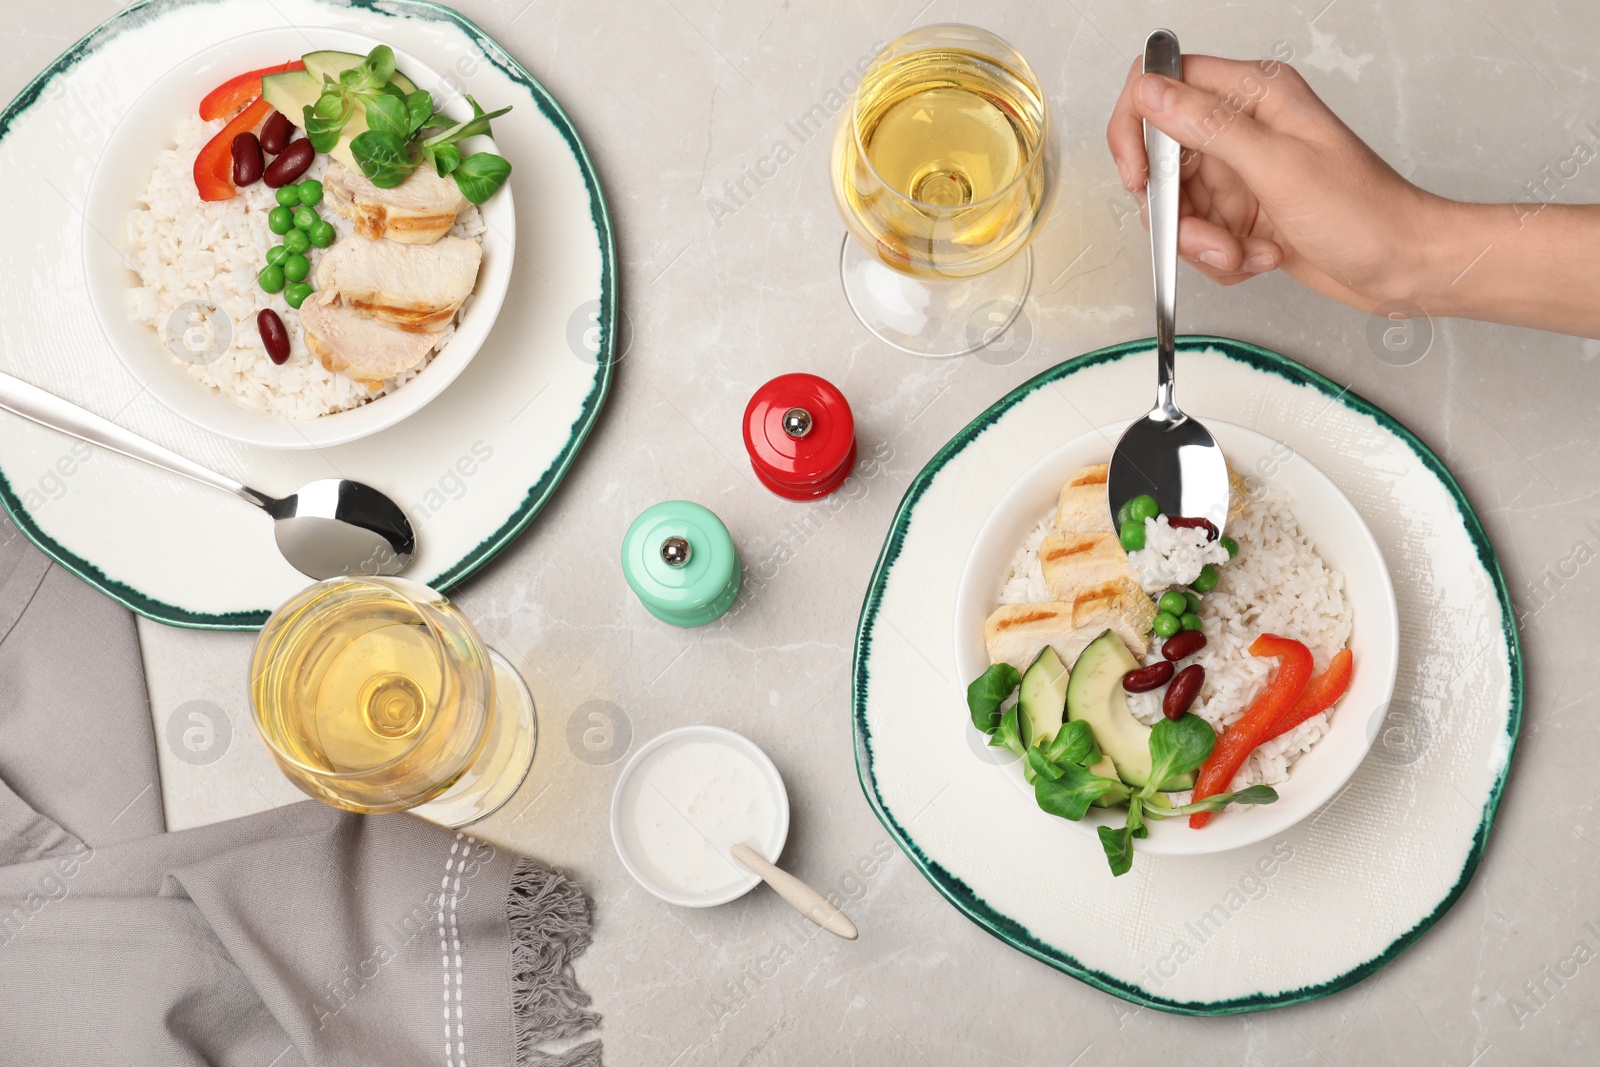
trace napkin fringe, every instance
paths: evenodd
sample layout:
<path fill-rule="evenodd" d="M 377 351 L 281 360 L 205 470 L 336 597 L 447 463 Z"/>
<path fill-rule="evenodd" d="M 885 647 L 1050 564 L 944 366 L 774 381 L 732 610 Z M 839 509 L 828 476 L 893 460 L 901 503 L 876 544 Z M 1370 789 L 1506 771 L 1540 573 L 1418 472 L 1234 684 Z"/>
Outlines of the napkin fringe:
<path fill-rule="evenodd" d="M 538 1047 L 548 1041 L 573 1037 L 599 1026 L 600 1014 L 588 1009 L 591 999 L 578 985 L 571 963 L 591 944 L 590 904 L 582 889 L 559 872 L 524 857 L 518 860 L 511 877 L 506 912 L 511 938 L 512 1007 L 518 1062 L 525 1067 L 601 1067 L 601 1043 L 597 1039 L 552 1054 Z"/>

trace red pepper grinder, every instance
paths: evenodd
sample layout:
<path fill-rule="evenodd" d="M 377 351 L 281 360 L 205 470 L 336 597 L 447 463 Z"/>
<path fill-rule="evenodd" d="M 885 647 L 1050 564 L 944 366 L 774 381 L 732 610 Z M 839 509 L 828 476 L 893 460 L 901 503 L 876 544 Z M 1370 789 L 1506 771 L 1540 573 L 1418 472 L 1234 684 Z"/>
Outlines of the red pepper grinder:
<path fill-rule="evenodd" d="M 835 491 L 852 471 L 857 455 L 852 412 L 843 394 L 827 380 L 807 373 L 791 373 L 774 378 L 758 389 L 745 409 L 744 440 L 756 477 L 774 493 L 792 500 L 814 500 Z"/>

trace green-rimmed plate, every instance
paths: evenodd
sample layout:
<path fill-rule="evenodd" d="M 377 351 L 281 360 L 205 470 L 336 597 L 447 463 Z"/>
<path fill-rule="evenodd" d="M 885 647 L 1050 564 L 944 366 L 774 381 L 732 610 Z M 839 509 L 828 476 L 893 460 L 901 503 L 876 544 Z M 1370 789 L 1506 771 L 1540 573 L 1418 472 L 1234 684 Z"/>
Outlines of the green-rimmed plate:
<path fill-rule="evenodd" d="M 1309 818 L 1261 843 L 1206 856 L 1137 855 L 1131 874 L 1113 879 L 1095 840 L 1046 815 L 992 763 L 969 724 L 951 638 L 958 580 L 983 519 L 1018 476 L 1062 442 L 1139 412 L 1155 358 L 1146 340 L 1071 359 L 1018 387 L 954 437 L 913 481 L 894 519 L 863 607 L 856 645 L 853 710 L 858 770 L 864 791 L 883 824 L 933 885 L 973 921 L 1012 946 L 1109 993 L 1160 1010 L 1199 1015 L 1239 1013 L 1304 1001 L 1342 989 L 1384 965 L 1430 927 L 1459 897 L 1483 853 L 1520 727 L 1522 676 L 1512 609 L 1492 548 L 1455 480 L 1428 447 L 1379 408 L 1282 355 L 1224 338 L 1182 337 L 1185 410 L 1244 425 L 1283 443 L 1330 477 L 1358 508 L 1389 564 L 1400 618 L 1399 671 L 1390 705 L 1367 710 L 1374 748 L 1343 791 Z"/>
<path fill-rule="evenodd" d="M 286 493 L 309 481 L 336 475 L 365 481 L 389 493 L 407 510 L 418 533 L 419 552 L 408 576 L 446 590 L 479 568 L 520 533 L 552 494 L 598 417 L 612 374 L 617 277 L 609 213 L 588 154 L 564 111 L 534 78 L 472 22 L 445 7 L 413 0 L 348 4 L 301 0 L 153 1 L 132 6 L 87 35 L 35 79 L 0 115 L 0 191 L 29 210 L 12 212 L 12 237 L 0 251 L 0 268 L 11 283 L 0 291 L 0 367 L 268 493 Z M 510 183 L 518 207 L 510 288 L 488 339 L 457 379 L 426 406 L 390 429 L 348 444 L 294 452 L 257 448 L 211 434 L 171 414 L 111 351 L 92 314 L 83 269 L 83 207 L 95 166 L 110 134 L 144 90 L 173 67 L 231 37 L 288 27 L 309 52 L 322 32 L 355 30 L 417 57 L 441 75 L 439 85 L 420 85 L 441 98 L 469 93 L 487 108 L 513 107 L 493 124 L 497 143 L 514 165 Z M 251 629 L 308 581 L 278 556 L 269 520 L 242 501 L 5 416 L 0 419 L 0 499 L 20 527 L 51 556 L 111 596 L 157 621 L 202 628 Z M 239 71 L 215 71 L 218 83 Z"/>

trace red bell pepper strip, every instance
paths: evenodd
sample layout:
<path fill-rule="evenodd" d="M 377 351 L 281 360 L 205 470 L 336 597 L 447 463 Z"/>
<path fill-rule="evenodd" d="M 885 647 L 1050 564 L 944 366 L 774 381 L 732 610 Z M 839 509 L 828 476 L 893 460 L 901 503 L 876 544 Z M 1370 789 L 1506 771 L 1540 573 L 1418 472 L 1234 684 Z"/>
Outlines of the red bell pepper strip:
<path fill-rule="evenodd" d="M 1274 724 L 1264 741 L 1269 741 L 1297 727 L 1315 715 L 1330 708 L 1349 688 L 1353 670 L 1353 655 L 1346 649 L 1335 654 L 1327 670 L 1312 680 L 1294 706 Z"/>
<path fill-rule="evenodd" d="M 260 79 L 264 76 L 291 70 L 304 70 L 303 60 L 295 60 L 286 63 L 244 73 L 226 81 L 207 94 L 199 104 L 199 115 L 202 120 L 232 119 L 262 94 Z"/>
<path fill-rule="evenodd" d="M 201 199 L 205 201 L 218 201 L 232 198 L 237 194 L 232 181 L 232 140 L 239 133 L 254 130 L 273 110 L 264 99 L 257 98 L 199 150 L 194 166 L 194 179 Z"/>
<path fill-rule="evenodd" d="M 1226 791 L 1234 776 L 1252 751 L 1266 738 L 1277 721 L 1294 706 L 1306 688 L 1313 672 L 1313 656 L 1302 642 L 1264 633 L 1251 644 L 1249 652 L 1258 657 L 1275 656 L 1283 658 L 1277 674 L 1241 717 L 1225 730 L 1199 771 L 1192 799 L 1197 801 Z M 1191 828 L 1200 829 L 1209 822 L 1212 812 L 1199 812 L 1189 816 Z"/>

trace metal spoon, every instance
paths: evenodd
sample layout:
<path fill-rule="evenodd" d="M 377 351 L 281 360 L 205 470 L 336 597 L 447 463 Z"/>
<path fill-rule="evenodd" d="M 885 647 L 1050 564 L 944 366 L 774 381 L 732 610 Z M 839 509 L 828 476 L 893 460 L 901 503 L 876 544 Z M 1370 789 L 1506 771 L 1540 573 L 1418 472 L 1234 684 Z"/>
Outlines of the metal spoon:
<path fill-rule="evenodd" d="M 295 494 L 279 500 L 232 480 L 137 435 L 112 422 L 11 375 L 0 373 L 0 409 L 91 443 L 235 495 L 264 510 L 275 519 L 275 538 L 284 558 L 299 571 L 317 580 L 347 574 L 386 575 L 401 573 L 410 563 L 415 549 L 414 531 L 402 510 L 384 494 L 360 482 L 330 478 L 311 482 Z"/>
<path fill-rule="evenodd" d="M 1205 426 L 1183 413 L 1174 401 L 1177 238 L 1179 217 L 1180 145 L 1147 122 L 1143 128 L 1149 167 L 1148 201 L 1157 324 L 1158 388 L 1156 403 L 1148 414 L 1128 427 L 1113 453 L 1108 476 L 1108 503 L 1114 519 L 1122 504 L 1143 493 L 1155 497 L 1164 515 L 1208 518 L 1221 534 L 1229 508 L 1229 479 L 1222 450 Z M 1182 58 L 1176 36 L 1160 28 L 1147 37 L 1143 70 L 1182 80 Z"/>
<path fill-rule="evenodd" d="M 814 888 L 766 860 L 748 846 L 741 843 L 734 843 L 729 850 L 734 858 L 761 878 L 788 903 L 805 917 L 825 930 L 847 940 L 856 940 L 859 932 L 853 922 Z"/>

